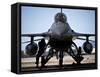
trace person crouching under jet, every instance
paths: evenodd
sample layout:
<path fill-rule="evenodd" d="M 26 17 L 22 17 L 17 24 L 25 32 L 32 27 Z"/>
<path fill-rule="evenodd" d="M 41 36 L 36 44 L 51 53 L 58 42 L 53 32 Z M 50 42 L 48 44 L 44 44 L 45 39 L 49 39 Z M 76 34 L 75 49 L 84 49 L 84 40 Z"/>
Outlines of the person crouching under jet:
<path fill-rule="evenodd" d="M 46 43 L 44 39 L 43 39 L 38 43 L 39 49 L 38 54 L 36 56 L 36 67 L 38 67 L 39 63 L 39 59 L 41 56 L 41 67 L 45 66 L 44 65 L 43 62 L 44 56 L 42 56 L 45 50 Z"/>

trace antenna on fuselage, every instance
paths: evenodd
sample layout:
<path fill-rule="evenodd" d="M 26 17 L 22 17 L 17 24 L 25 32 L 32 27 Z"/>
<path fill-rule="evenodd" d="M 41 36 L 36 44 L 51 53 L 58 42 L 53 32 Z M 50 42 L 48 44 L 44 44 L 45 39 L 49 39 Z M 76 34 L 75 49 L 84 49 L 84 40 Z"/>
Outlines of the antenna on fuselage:
<path fill-rule="evenodd" d="M 62 7 L 61 9 L 61 14 L 62 12 Z"/>

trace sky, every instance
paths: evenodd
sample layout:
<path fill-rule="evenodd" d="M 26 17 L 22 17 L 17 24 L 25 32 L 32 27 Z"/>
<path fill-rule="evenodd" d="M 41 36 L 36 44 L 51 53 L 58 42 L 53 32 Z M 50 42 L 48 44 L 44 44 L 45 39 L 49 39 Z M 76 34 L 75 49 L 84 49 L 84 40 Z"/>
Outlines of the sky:
<path fill-rule="evenodd" d="M 50 8 L 40 7 L 22 6 L 21 9 L 21 34 L 28 34 L 32 33 L 32 34 L 36 33 L 40 33 L 48 31 L 48 30 L 51 26 L 53 24 L 55 15 L 59 12 L 61 11 L 61 9 L 59 8 Z M 66 9 L 68 8 L 64 9 L 63 7 L 63 13 L 67 16 L 67 20 L 70 26 L 75 32 L 84 33 L 91 34 L 95 34 L 95 10 L 88 10 L 72 9 Z M 73 41 L 79 46 L 83 46 L 82 45 L 84 41 L 78 40 Z M 22 37 L 21 39 L 22 42 L 30 40 L 30 38 L 28 37 Z M 25 44 L 21 44 L 21 49 L 24 50 L 26 45 L 28 44 L 26 42 Z M 93 38 L 89 38 L 93 40 L 95 39 Z"/>

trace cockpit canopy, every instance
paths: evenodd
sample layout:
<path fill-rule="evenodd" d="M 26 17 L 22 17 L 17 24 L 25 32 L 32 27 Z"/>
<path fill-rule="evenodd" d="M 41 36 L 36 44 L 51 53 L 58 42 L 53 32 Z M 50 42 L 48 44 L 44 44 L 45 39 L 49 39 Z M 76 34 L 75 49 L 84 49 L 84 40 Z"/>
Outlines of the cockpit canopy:
<path fill-rule="evenodd" d="M 63 13 L 57 13 L 55 16 L 55 22 L 59 22 L 58 21 L 65 23 L 67 20 L 67 18 L 65 14 Z"/>

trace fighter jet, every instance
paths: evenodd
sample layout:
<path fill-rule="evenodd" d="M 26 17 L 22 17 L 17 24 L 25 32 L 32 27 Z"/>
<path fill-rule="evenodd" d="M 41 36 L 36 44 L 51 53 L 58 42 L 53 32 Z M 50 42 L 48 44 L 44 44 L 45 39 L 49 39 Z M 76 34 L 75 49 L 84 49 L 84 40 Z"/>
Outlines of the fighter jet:
<path fill-rule="evenodd" d="M 83 47 L 84 51 L 88 54 L 91 54 L 93 47 L 91 43 L 88 41 L 92 41 L 88 39 L 90 38 L 88 37 L 95 37 L 95 34 L 84 34 L 75 32 L 72 28 L 71 30 L 71 28 L 67 21 L 67 16 L 62 12 L 62 8 L 61 7 L 61 12 L 57 13 L 54 18 L 54 23 L 53 23 L 48 31 L 43 33 L 31 34 L 23 34 L 20 36 L 25 37 L 29 37 L 31 38 L 30 42 L 31 43 L 26 46 L 26 51 L 29 55 L 33 55 L 37 53 L 38 46 L 37 45 L 34 41 L 40 40 L 41 39 L 34 40 L 34 37 L 38 37 L 39 36 L 43 37 L 43 38 L 48 40 L 47 47 L 48 45 L 53 49 L 51 50 L 55 50 L 55 52 L 59 52 L 59 65 L 62 66 L 63 64 L 63 55 L 64 57 L 63 52 L 65 51 L 77 62 L 78 62 L 82 61 L 83 57 L 81 57 L 77 58 L 79 49 L 75 43 L 73 41 L 76 39 L 86 40 L 84 44 L 83 43 Z M 51 57 L 50 58 L 50 54 L 48 54 L 45 60 L 45 65 Z M 86 39 L 80 38 L 81 37 L 86 37 Z M 49 39 L 46 38 L 48 37 Z"/>

